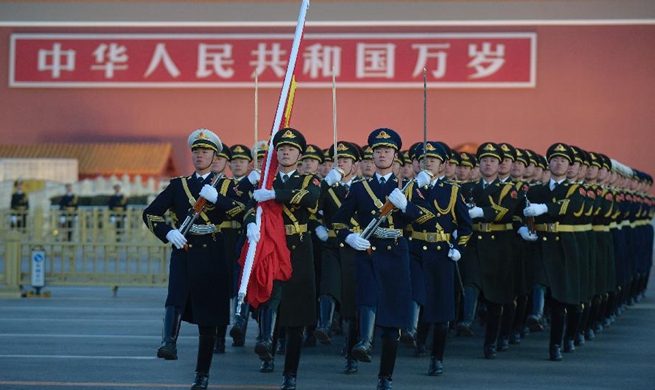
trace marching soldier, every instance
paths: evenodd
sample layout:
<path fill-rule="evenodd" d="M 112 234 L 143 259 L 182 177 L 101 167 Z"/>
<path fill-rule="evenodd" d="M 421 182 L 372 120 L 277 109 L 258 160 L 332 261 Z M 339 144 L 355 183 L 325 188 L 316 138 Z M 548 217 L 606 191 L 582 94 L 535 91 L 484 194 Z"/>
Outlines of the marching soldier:
<path fill-rule="evenodd" d="M 272 362 L 274 349 L 273 336 L 276 324 L 286 330 L 286 348 L 282 390 L 295 389 L 302 346 L 303 329 L 307 326 L 314 326 L 316 322 L 315 272 L 314 267 L 312 242 L 308 228 L 309 216 L 316 212 L 320 191 L 320 183 L 317 177 L 311 174 L 301 175 L 296 171 L 297 163 L 306 147 L 305 138 L 299 131 L 291 128 L 278 130 L 274 137 L 273 144 L 277 151 L 278 165 L 278 173 L 273 183 L 273 190 L 259 189 L 254 191 L 253 199 L 258 202 L 272 200 L 283 205 L 283 217 L 285 225 L 287 246 L 291 253 L 291 264 L 293 271 L 291 278 L 283 282 L 274 282 L 271 298 L 259 307 L 259 337 L 254 350 L 264 362 Z M 255 222 L 254 209 L 250 209 L 246 217 L 248 239 L 252 242 L 258 242 L 259 236 Z"/>
<path fill-rule="evenodd" d="M 357 289 L 356 298 L 360 340 L 352 349 L 352 355 L 359 361 L 370 362 L 374 327 L 379 326 L 382 330 L 382 348 L 377 389 L 382 390 L 390 389 L 396 357 L 400 329 L 405 329 L 409 324 L 411 293 L 408 250 L 407 242 L 402 234 L 406 221 L 401 212 L 407 208 L 407 199 L 399 188 L 399 181 L 392 171 L 392 166 L 402 145 L 401 137 L 393 130 L 386 128 L 380 128 L 373 131 L 368 138 L 368 144 L 373 151 L 373 159 L 376 169 L 375 175 L 369 179 L 354 183 L 333 219 L 333 227 L 341 240 L 356 250 L 356 267 Z M 387 199 L 396 207 L 368 239 L 351 230 L 351 218 L 355 215 L 360 226 L 367 226 L 378 213 Z"/>
<path fill-rule="evenodd" d="M 579 255 L 575 234 L 576 228 L 576 217 L 584 212 L 586 191 L 578 184 L 571 183 L 566 180 L 567 171 L 574 160 L 573 152 L 569 146 L 562 143 L 557 143 L 549 147 L 547 153 L 551 175 L 550 182 L 532 186 L 528 194 L 530 205 L 524 209 L 523 214 L 528 217 L 535 217 L 536 227 L 538 234 L 537 258 L 541 264 L 536 270 L 537 288 L 550 296 L 551 318 L 549 353 L 550 361 L 562 361 L 562 345 L 568 309 L 576 310 L 581 301 L 579 264 L 577 260 Z M 533 312 L 528 319 L 537 323 L 544 308 L 537 308 L 538 312 Z"/>
<path fill-rule="evenodd" d="M 14 184 L 15 189 L 11 199 L 11 205 L 10 207 L 12 211 L 11 218 L 11 228 L 15 228 L 22 232 L 24 232 L 26 228 L 26 221 L 29 208 L 28 196 L 23 190 L 23 180 L 16 180 Z"/>
<path fill-rule="evenodd" d="M 483 349 L 485 358 L 496 359 L 496 346 L 503 309 L 503 305 L 511 304 L 514 298 L 513 271 L 511 257 L 511 241 L 513 233 L 512 217 L 518 194 L 512 184 L 501 183 L 498 179 L 498 167 L 505 157 L 500 145 L 486 141 L 477 149 L 477 157 L 480 163 L 480 171 L 483 177 L 480 181 L 466 183 L 461 187 L 470 204 L 469 214 L 473 221 L 474 239 L 469 243 L 463 256 L 462 267 L 464 282 L 464 304 L 465 312 L 464 321 L 456 328 L 460 334 L 471 335 L 470 327 L 475 314 L 475 302 L 480 294 L 487 307 L 487 319 Z"/>
<path fill-rule="evenodd" d="M 435 142 L 427 142 L 425 154 L 422 145 L 417 146 L 416 155 L 419 159 L 425 157 L 426 161 L 425 168 L 430 173 L 420 172 L 416 184 L 411 184 L 407 191 L 408 195 L 407 216 L 413 220 L 410 250 L 412 272 L 413 300 L 422 306 L 421 322 L 434 325 L 433 344 L 428 375 L 435 376 L 443 374 L 443 359 L 449 322 L 455 319 L 455 263 L 461 258 L 461 251 L 469 241 L 472 231 L 471 219 L 458 186 L 443 181 L 444 165 L 446 154 L 442 147 Z M 413 319 L 418 321 L 418 309 Z"/>
<path fill-rule="evenodd" d="M 108 203 L 108 207 L 111 212 L 110 217 L 110 223 L 115 224 L 116 234 L 116 240 L 119 241 L 124 229 L 124 223 L 127 199 L 124 194 L 121 193 L 121 188 L 120 184 L 116 184 L 113 186 L 114 192 L 109 198 Z"/>
<path fill-rule="evenodd" d="M 211 170 L 217 154 L 223 147 L 218 136 L 206 129 L 198 129 L 191 133 L 188 140 L 195 172 L 190 175 L 172 179 L 170 183 L 143 212 L 143 219 L 149 230 L 165 243 L 173 243 L 170 262 L 168 293 L 166 300 L 162 342 L 156 355 L 166 360 L 177 360 L 176 344 L 181 320 L 198 325 L 199 338 L 196 373 L 191 389 L 207 389 L 209 374 L 218 326 L 225 326 L 230 322 L 229 299 L 231 275 L 228 271 L 222 233 L 215 227 L 228 217 L 237 218 L 244 213 L 245 206 L 236 199 L 221 194 L 231 192 L 208 185 L 215 177 Z M 194 204 L 199 197 L 204 197 L 208 203 L 185 237 L 179 230 L 180 224 L 188 214 L 189 206 Z M 171 226 L 165 222 L 164 215 L 170 209 L 175 226 Z M 224 181 L 221 187 L 231 187 L 231 181 Z"/>
<path fill-rule="evenodd" d="M 62 230 L 66 231 L 68 241 L 72 241 L 74 219 L 76 219 L 76 212 L 78 208 L 78 195 L 73 194 L 71 182 L 65 185 L 66 192 L 59 201 L 60 213 L 60 225 Z"/>
<path fill-rule="evenodd" d="M 345 374 L 352 374 L 358 372 L 358 363 L 352 354 L 352 349 L 357 341 L 356 313 L 355 300 L 355 249 L 338 242 L 335 230 L 325 228 L 333 225 L 333 217 L 341 206 L 349 190 L 358 179 L 355 175 L 360 155 L 357 147 L 349 142 L 342 141 L 337 143 L 337 163 L 338 169 L 331 170 L 323 180 L 321 196 L 319 203 L 319 208 L 322 212 L 322 225 L 316 228 L 317 235 L 323 242 L 321 249 L 323 256 L 320 286 L 319 307 L 319 319 L 315 334 L 316 338 L 323 344 L 331 344 L 330 328 L 336 307 L 342 319 L 348 320 L 348 330 L 346 350 L 346 359 Z M 355 218 L 351 218 L 348 225 L 353 232 L 361 232 L 359 224 Z M 328 150 L 333 151 L 333 147 Z"/>

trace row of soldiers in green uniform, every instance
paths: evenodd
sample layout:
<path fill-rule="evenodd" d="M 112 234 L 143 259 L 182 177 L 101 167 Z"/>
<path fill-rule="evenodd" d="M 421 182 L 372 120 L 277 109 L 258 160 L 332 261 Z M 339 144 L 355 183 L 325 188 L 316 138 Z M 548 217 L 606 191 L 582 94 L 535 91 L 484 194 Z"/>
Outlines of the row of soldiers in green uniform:
<path fill-rule="evenodd" d="M 310 343 L 312 335 L 322 344 L 331 344 L 331 325 L 336 311 L 348 322 L 345 373 L 357 373 L 359 361 L 370 362 L 374 328 L 383 334 L 377 389 L 390 389 L 399 339 L 423 354 L 429 330 L 434 330 L 428 375 L 442 375 L 447 331 L 455 320 L 458 335 L 471 335 L 478 301 L 484 303 L 487 311 L 483 353 L 490 360 L 510 345 L 519 343 L 527 325 L 531 331 L 543 330 L 547 311 L 550 315 L 550 359 L 557 361 L 603 326 L 609 326 L 624 305 L 635 303 L 645 291 L 652 261 L 652 197 L 646 193 L 653 182 L 648 174 L 630 169 L 604 156 L 561 143 L 551 145 L 544 158 L 530 151 L 490 142 L 482 144 L 475 155 L 454 151 L 441 142 L 414 143 L 403 162 L 400 136 L 393 129 L 381 128 L 370 133 L 366 149 L 342 140 L 327 150 L 308 144 L 296 129 L 280 129 L 273 141 L 280 165 L 271 189 L 256 189 L 260 173 L 247 167 L 255 156 L 262 162 L 264 150 L 250 151 L 244 144 L 226 148 L 214 134 L 204 129 L 194 132 L 188 142 L 192 150 L 214 149 L 214 166 L 220 173 L 231 159 L 232 179 L 222 178 L 214 190 L 198 168 L 202 161 L 194 159 L 195 175 L 175 179 L 144 213 L 144 220 L 161 241 L 174 243 L 162 344 L 157 355 L 168 360 L 177 358 L 175 343 L 180 319 L 199 324 L 200 337 L 195 389 L 206 388 L 211 360 L 209 342 L 216 353 L 224 351 L 229 313 L 205 320 L 205 312 L 218 309 L 200 310 L 202 283 L 192 278 L 211 276 L 196 259 L 217 254 L 198 254 L 182 268 L 176 258 L 191 257 L 192 248 L 207 247 L 207 234 L 220 243 L 221 273 L 227 272 L 231 291 L 216 294 L 234 296 L 240 271 L 236 260 L 246 239 L 252 244 L 260 239 L 253 210 L 257 202 L 273 201 L 281 205 L 293 273 L 288 281 L 274 283 L 271 299 L 257 308 L 258 335 L 255 347 L 263 372 L 273 371 L 276 345 L 281 329 L 286 330 L 282 389 L 295 389 L 303 337 Z M 215 227 L 208 233 L 204 224 L 185 237 L 169 226 L 163 227 L 163 212 L 173 208 L 176 222 L 183 220 L 189 205 L 197 196 L 204 196 L 221 211 L 215 220 L 208 213 L 204 222 Z M 244 344 L 249 307 L 242 305 L 230 331 L 234 347 Z"/>

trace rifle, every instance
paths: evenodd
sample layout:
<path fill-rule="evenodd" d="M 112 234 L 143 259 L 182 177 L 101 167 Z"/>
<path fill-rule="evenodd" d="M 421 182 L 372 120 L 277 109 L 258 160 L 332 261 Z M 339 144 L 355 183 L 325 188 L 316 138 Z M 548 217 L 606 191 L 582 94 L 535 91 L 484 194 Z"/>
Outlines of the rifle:
<path fill-rule="evenodd" d="M 533 217 L 525 217 L 526 221 L 530 234 L 534 234 L 536 233 L 535 224 L 535 218 Z M 525 183 L 522 187 L 522 191 L 523 195 L 526 205 L 526 207 L 530 207 L 530 202 L 528 198 L 528 188 L 530 188 Z"/>
<path fill-rule="evenodd" d="M 185 237 L 197 219 L 203 211 L 208 200 L 201 196 L 196 201 L 193 207 L 190 208 L 186 217 L 179 229 L 179 230 Z M 225 175 L 222 173 L 217 173 L 212 179 L 210 185 L 215 188 L 220 180 Z M 185 245 L 185 250 L 187 250 L 189 246 Z"/>

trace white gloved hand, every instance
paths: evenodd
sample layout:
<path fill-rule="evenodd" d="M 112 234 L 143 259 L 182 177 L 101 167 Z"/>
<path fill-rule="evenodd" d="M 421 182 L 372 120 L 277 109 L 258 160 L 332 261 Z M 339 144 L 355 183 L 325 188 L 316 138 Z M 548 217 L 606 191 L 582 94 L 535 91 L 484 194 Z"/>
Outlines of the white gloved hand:
<path fill-rule="evenodd" d="M 316 235 L 322 242 L 326 242 L 327 241 L 329 237 L 328 230 L 323 225 L 319 225 L 315 230 Z"/>
<path fill-rule="evenodd" d="M 252 185 L 256 185 L 259 182 L 261 175 L 259 171 L 254 169 L 248 174 L 247 178 Z"/>
<path fill-rule="evenodd" d="M 109 222 L 112 224 L 115 224 L 116 220 L 116 217 L 114 216 L 110 216 Z"/>
<path fill-rule="evenodd" d="M 367 240 L 361 237 L 362 236 L 358 233 L 351 233 L 346 237 L 345 242 L 349 245 L 354 249 L 359 251 L 363 251 L 367 250 L 370 246 L 370 242 Z"/>
<path fill-rule="evenodd" d="M 324 181 L 329 185 L 327 186 L 331 186 L 338 182 L 342 179 L 342 175 L 338 170 L 333 168 L 333 169 L 329 171 L 329 173 L 325 176 Z"/>
<path fill-rule="evenodd" d="M 257 243 L 259 241 L 260 237 L 260 232 L 258 226 L 254 223 L 250 222 L 247 226 L 247 230 L 246 234 L 249 241 L 249 242 L 253 243 Z"/>
<path fill-rule="evenodd" d="M 11 223 L 13 224 L 17 224 L 18 219 L 16 215 L 12 215 L 11 218 Z"/>
<path fill-rule="evenodd" d="M 419 172 L 417 176 L 416 177 L 416 182 L 419 188 L 420 187 L 424 187 L 430 184 L 432 180 L 432 176 L 424 170 L 420 172 Z"/>
<path fill-rule="evenodd" d="M 546 204 L 545 204 L 534 203 L 529 206 L 526 207 L 523 211 L 524 216 L 529 217 L 534 217 L 539 216 L 548 212 L 548 209 Z"/>
<path fill-rule="evenodd" d="M 531 233 L 527 227 L 523 226 L 518 229 L 518 232 L 524 241 L 532 242 L 536 241 L 538 237 L 536 233 Z"/>
<path fill-rule="evenodd" d="M 207 200 L 212 203 L 216 203 L 218 195 L 217 189 L 212 186 L 207 184 L 205 184 L 199 193 L 199 195 L 203 197 Z"/>
<path fill-rule="evenodd" d="M 469 215 L 472 219 L 479 218 L 484 216 L 484 212 L 483 209 L 477 206 L 474 207 L 468 210 L 469 214 Z"/>
<path fill-rule="evenodd" d="M 169 242 L 173 244 L 177 249 L 182 249 L 185 245 L 187 241 L 185 237 L 181 233 L 178 229 L 172 229 L 167 233 L 166 238 Z"/>
<path fill-rule="evenodd" d="M 389 199 L 392 203 L 392 204 L 403 212 L 407 211 L 406 210 L 407 204 L 407 199 L 403 193 L 397 188 L 392 191 L 393 192 L 389 195 Z"/>
<path fill-rule="evenodd" d="M 452 261 L 456 262 L 460 260 L 461 256 L 461 254 L 459 250 L 454 248 L 451 248 L 448 253 L 448 256 Z"/>
<path fill-rule="evenodd" d="M 65 216 L 61 216 L 60 218 L 60 222 L 61 224 L 65 224 L 66 222 L 66 218 Z"/>
<path fill-rule="evenodd" d="M 268 200 L 275 199 L 275 190 L 259 189 L 258 189 L 253 192 L 253 198 L 258 202 L 263 202 Z"/>

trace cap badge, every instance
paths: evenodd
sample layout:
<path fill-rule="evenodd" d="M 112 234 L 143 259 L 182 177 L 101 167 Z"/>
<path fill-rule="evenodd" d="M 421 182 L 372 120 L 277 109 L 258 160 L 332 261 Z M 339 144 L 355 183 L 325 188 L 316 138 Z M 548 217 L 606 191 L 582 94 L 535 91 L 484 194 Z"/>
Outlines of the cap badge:
<path fill-rule="evenodd" d="M 282 136 L 282 138 L 296 138 L 296 137 L 291 130 L 287 130 Z"/>
<path fill-rule="evenodd" d="M 380 131 L 380 132 L 376 137 L 376 138 L 381 139 L 388 139 L 392 137 L 388 134 L 383 130 L 384 131 Z"/>

